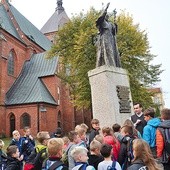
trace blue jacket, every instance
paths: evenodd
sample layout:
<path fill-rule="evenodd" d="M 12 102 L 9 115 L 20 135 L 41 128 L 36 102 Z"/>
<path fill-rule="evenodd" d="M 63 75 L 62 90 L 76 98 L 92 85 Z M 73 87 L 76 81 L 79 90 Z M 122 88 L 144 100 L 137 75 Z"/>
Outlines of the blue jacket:
<path fill-rule="evenodd" d="M 161 122 L 159 118 L 153 118 L 148 121 L 146 126 L 144 127 L 143 132 L 143 139 L 148 143 L 150 147 L 155 147 L 156 143 L 156 130 L 158 126 L 159 126 Z"/>

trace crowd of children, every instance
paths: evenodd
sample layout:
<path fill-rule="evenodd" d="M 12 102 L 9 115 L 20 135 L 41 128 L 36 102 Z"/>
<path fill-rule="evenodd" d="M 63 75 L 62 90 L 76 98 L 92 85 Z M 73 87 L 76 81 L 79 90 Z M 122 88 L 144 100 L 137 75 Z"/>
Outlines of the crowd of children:
<path fill-rule="evenodd" d="M 143 116 L 143 121 L 136 119 L 134 124 L 131 119 L 126 120 L 122 126 L 116 123 L 111 127 L 104 127 L 100 128 L 99 119 L 92 119 L 91 124 L 92 128 L 88 136 L 87 134 L 88 126 L 83 123 L 77 126 L 64 137 L 60 134 L 54 134 L 51 138 L 49 132 L 44 131 L 38 132 L 36 138 L 37 144 L 36 144 L 29 127 L 24 127 L 24 136 L 21 138 L 19 131 L 16 130 L 12 132 L 13 137 L 5 153 L 3 152 L 4 142 L 0 139 L 0 170 L 78 170 L 132 170 L 164 170 L 170 169 L 170 109 L 163 109 L 160 118 L 155 118 L 155 109 L 148 109 L 136 116 Z M 137 130 L 137 126 L 144 121 L 146 122 L 142 129 L 140 125 L 140 130 L 142 134 Z"/>

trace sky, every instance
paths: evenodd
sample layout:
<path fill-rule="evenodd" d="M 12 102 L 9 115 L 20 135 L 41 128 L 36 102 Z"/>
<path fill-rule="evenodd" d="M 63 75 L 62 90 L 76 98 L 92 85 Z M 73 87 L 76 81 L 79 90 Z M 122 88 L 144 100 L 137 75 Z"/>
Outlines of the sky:
<path fill-rule="evenodd" d="M 162 69 L 165 71 L 160 75 L 161 82 L 157 83 L 155 87 L 161 87 L 162 89 L 165 102 L 165 107 L 170 108 L 170 82 L 169 78 L 170 72 L 170 28 L 170 0 L 109 0 L 111 1 L 105 0 L 63 0 L 63 6 L 68 16 L 70 17 L 73 15 L 79 14 L 79 12 L 83 11 L 85 12 L 91 8 L 89 7 L 93 7 L 97 10 L 99 10 L 109 2 L 110 4 L 108 11 L 109 12 L 113 11 L 116 7 L 117 13 L 118 16 L 122 9 L 129 13 L 133 18 L 135 24 L 139 24 L 141 29 L 147 32 L 150 45 L 151 49 L 150 48 L 151 53 L 157 56 L 154 60 L 152 64 L 162 64 L 161 70 Z M 56 5 L 57 0 L 10 0 L 10 3 L 16 8 L 29 20 L 38 28 L 41 29 L 42 27 L 55 11 Z"/>

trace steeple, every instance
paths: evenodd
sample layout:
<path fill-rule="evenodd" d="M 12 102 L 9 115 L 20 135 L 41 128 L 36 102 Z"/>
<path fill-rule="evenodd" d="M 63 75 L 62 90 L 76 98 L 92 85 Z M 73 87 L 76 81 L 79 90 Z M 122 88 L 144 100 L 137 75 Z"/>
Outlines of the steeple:
<path fill-rule="evenodd" d="M 63 3 L 62 0 L 57 0 L 57 4 L 56 11 L 59 15 L 61 13 L 65 10 L 64 9 L 62 6 Z"/>

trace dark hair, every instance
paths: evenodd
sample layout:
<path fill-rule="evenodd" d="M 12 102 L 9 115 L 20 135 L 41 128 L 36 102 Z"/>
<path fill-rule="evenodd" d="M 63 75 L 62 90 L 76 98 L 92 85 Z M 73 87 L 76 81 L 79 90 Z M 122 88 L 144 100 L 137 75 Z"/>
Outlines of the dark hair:
<path fill-rule="evenodd" d="M 149 116 L 153 118 L 154 118 L 155 114 L 155 110 L 153 108 L 149 108 L 144 111 L 144 116 Z"/>
<path fill-rule="evenodd" d="M 139 105 L 140 109 L 141 108 L 143 107 L 141 103 L 137 102 L 136 102 L 132 105 L 134 106 L 135 105 Z"/>
<path fill-rule="evenodd" d="M 170 120 L 170 109 L 166 108 L 162 110 L 161 113 L 161 118 L 165 120 Z"/>
<path fill-rule="evenodd" d="M 18 148 L 16 145 L 10 145 L 12 146 L 8 146 L 6 152 L 7 156 L 13 157 L 11 156 L 16 153 Z"/>
<path fill-rule="evenodd" d="M 102 156 L 105 158 L 109 157 L 111 154 L 112 146 L 107 144 L 103 144 L 100 151 Z"/>
<path fill-rule="evenodd" d="M 119 132 L 121 128 L 122 127 L 118 124 L 117 123 L 113 124 L 112 128 L 114 132 Z"/>
<path fill-rule="evenodd" d="M 68 134 L 68 137 L 71 142 L 73 142 L 75 137 L 76 135 L 77 137 L 78 133 L 74 131 L 70 131 Z"/>

